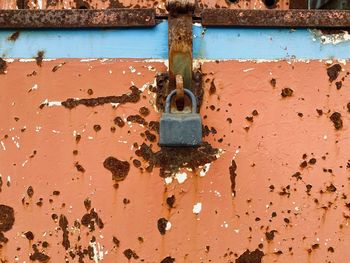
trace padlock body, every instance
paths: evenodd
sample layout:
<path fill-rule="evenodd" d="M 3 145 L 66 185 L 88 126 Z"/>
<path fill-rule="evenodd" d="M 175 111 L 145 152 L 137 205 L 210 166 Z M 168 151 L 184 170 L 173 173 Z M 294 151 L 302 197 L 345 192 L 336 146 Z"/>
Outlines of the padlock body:
<path fill-rule="evenodd" d="M 160 136 L 159 145 L 164 146 L 199 146 L 202 141 L 202 123 L 200 114 L 194 113 L 163 113 L 160 120 Z"/>

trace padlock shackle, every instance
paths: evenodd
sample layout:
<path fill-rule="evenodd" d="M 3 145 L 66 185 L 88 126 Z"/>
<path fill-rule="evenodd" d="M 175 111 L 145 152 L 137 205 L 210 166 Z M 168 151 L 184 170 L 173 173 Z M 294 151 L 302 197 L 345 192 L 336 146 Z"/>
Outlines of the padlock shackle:
<path fill-rule="evenodd" d="M 190 97 L 192 104 L 192 113 L 196 113 L 197 109 L 197 101 L 195 95 L 188 89 L 184 89 L 184 93 L 189 97 Z M 165 104 L 165 113 L 170 113 L 170 106 L 172 97 L 176 94 L 176 90 L 172 90 L 168 96 L 167 96 Z"/>

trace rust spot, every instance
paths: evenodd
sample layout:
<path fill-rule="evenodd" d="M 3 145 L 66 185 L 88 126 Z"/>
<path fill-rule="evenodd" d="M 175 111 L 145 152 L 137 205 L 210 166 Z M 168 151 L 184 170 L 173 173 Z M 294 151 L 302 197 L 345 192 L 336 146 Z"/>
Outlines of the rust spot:
<path fill-rule="evenodd" d="M 56 65 L 52 68 L 52 72 L 55 72 L 65 64 L 66 64 L 66 62 L 62 62 L 64 63 L 61 63 L 57 65 Z"/>
<path fill-rule="evenodd" d="M 137 253 L 129 248 L 125 250 L 124 251 L 123 253 L 127 259 L 130 260 L 132 258 L 137 259 L 140 257 L 136 254 Z"/>
<path fill-rule="evenodd" d="M 174 206 L 175 200 L 175 196 L 173 195 L 169 197 L 167 197 L 166 202 L 169 207 L 169 208 L 173 208 Z"/>
<path fill-rule="evenodd" d="M 312 249 L 318 249 L 320 245 L 316 243 L 317 244 L 314 244 L 312 245 Z"/>
<path fill-rule="evenodd" d="M 246 120 L 250 122 L 253 122 L 254 120 L 253 116 L 246 116 Z"/>
<path fill-rule="evenodd" d="M 336 85 L 336 87 L 338 90 L 342 88 L 342 83 L 343 82 L 339 81 L 335 83 Z"/>
<path fill-rule="evenodd" d="M 335 129 L 339 130 L 340 129 L 343 127 L 343 122 L 341 118 L 342 117 L 340 113 L 339 112 L 335 112 L 330 116 L 330 120 L 333 122 Z"/>
<path fill-rule="evenodd" d="M 213 79 L 210 84 L 209 93 L 209 95 L 215 94 L 216 92 L 216 87 L 214 81 L 214 79 Z"/>
<path fill-rule="evenodd" d="M 63 232 L 63 237 L 62 244 L 65 249 L 66 249 L 67 251 L 70 246 L 69 236 L 68 225 L 68 221 L 65 215 L 61 214 L 59 220 L 59 225 L 61 229 Z"/>
<path fill-rule="evenodd" d="M 326 191 L 328 192 L 332 192 L 330 193 L 335 192 L 336 192 L 337 188 L 332 184 L 330 184 L 330 185 L 326 187 Z"/>
<path fill-rule="evenodd" d="M 15 221 L 14 213 L 14 209 L 13 208 L 6 205 L 4 205 L 0 204 L 0 232 L 6 232 L 13 228 L 12 227 Z"/>
<path fill-rule="evenodd" d="M 145 119 L 139 115 L 131 115 L 127 117 L 127 121 L 129 122 L 136 123 L 144 125 L 145 125 L 149 124 L 145 121 Z"/>
<path fill-rule="evenodd" d="M 151 142 L 155 142 L 156 140 L 156 136 L 149 131 L 147 130 L 146 129 L 145 134 L 147 139 Z"/>
<path fill-rule="evenodd" d="M 89 96 L 93 95 L 93 90 L 92 89 L 88 89 L 87 91 L 88 95 L 91 95 Z"/>
<path fill-rule="evenodd" d="M 8 237 L 7 239 L 1 231 L 0 234 L 0 249 L 2 245 L 1 244 L 1 243 L 6 244 L 8 241 Z"/>
<path fill-rule="evenodd" d="M 101 126 L 97 124 L 93 126 L 93 129 L 96 131 L 94 132 L 99 132 L 101 130 Z"/>
<path fill-rule="evenodd" d="M 136 159 L 133 160 L 133 165 L 137 168 L 141 167 L 141 161 L 140 161 Z"/>
<path fill-rule="evenodd" d="M 327 74 L 329 78 L 329 82 L 332 82 L 337 79 L 338 76 L 342 68 L 340 65 L 341 64 L 335 64 L 327 68 Z"/>
<path fill-rule="evenodd" d="M 125 123 L 121 117 L 117 116 L 114 120 L 114 122 L 119 128 L 120 126 L 120 128 L 125 126 Z"/>
<path fill-rule="evenodd" d="M 168 147 L 164 147 L 157 152 L 153 152 L 152 147 L 143 143 L 140 147 L 140 149 L 136 150 L 136 155 L 141 157 L 149 163 L 148 171 L 152 171 L 153 167 L 160 167 L 160 176 L 165 177 L 168 175 L 178 171 L 180 167 L 190 168 L 194 170 L 199 167 L 211 162 L 217 159 L 216 154 L 218 154 L 218 149 L 214 148 L 208 143 L 204 142 L 200 147 L 196 148 L 188 148 Z"/>
<path fill-rule="evenodd" d="M 160 263 L 174 263 L 175 262 L 175 258 L 173 258 L 169 256 L 167 256 L 167 257 L 163 259 Z"/>
<path fill-rule="evenodd" d="M 90 213 L 88 213 L 84 214 L 81 220 L 82 225 L 83 225 L 89 228 L 91 232 L 95 230 L 95 223 L 101 230 L 104 226 L 104 224 L 102 220 L 94 209 L 91 209 Z"/>
<path fill-rule="evenodd" d="M 1 58 L 0 59 L 0 74 L 6 74 L 7 65 L 6 61 Z"/>
<path fill-rule="evenodd" d="M 236 196 L 236 190 L 235 192 L 236 182 L 236 176 L 237 176 L 236 172 L 237 166 L 235 160 L 232 160 L 231 165 L 229 168 L 230 177 L 231 185 L 231 190 L 234 196 Z"/>
<path fill-rule="evenodd" d="M 166 231 L 166 228 L 168 221 L 166 218 L 160 218 L 159 220 L 158 218 L 157 226 L 159 231 L 161 235 L 165 235 Z"/>
<path fill-rule="evenodd" d="M 307 161 L 303 161 L 299 166 L 301 167 L 299 168 L 306 168 L 307 166 Z"/>
<path fill-rule="evenodd" d="M 87 197 L 84 201 L 84 205 L 86 210 L 89 211 L 91 208 L 91 200 L 88 198 Z"/>
<path fill-rule="evenodd" d="M 123 204 L 125 205 L 130 204 L 130 200 L 126 198 L 123 199 Z"/>
<path fill-rule="evenodd" d="M 18 38 L 20 34 L 20 32 L 18 31 L 16 32 L 15 32 L 8 37 L 8 40 L 11 41 L 16 41 Z"/>
<path fill-rule="evenodd" d="M 80 164 L 77 162 L 76 161 L 75 166 L 78 172 L 80 172 L 84 173 L 86 171 L 84 167 Z"/>
<path fill-rule="evenodd" d="M 34 190 L 32 186 L 29 186 L 27 190 L 27 195 L 31 198 L 34 194 Z"/>
<path fill-rule="evenodd" d="M 123 181 L 126 177 L 128 174 L 130 169 L 130 165 L 129 162 L 125 161 L 121 161 L 111 156 L 106 159 L 105 160 L 103 164 L 105 168 L 111 172 L 113 180 L 118 181 Z"/>
<path fill-rule="evenodd" d="M 297 172 L 293 174 L 292 177 L 294 177 L 298 180 L 296 181 L 301 180 L 302 180 L 302 177 L 300 172 Z"/>
<path fill-rule="evenodd" d="M 146 107 L 142 107 L 139 109 L 139 113 L 143 116 L 145 117 L 149 115 L 150 114 L 150 110 Z"/>
<path fill-rule="evenodd" d="M 25 237 L 29 240 L 33 240 L 34 238 L 34 234 L 30 231 L 24 233 Z"/>
<path fill-rule="evenodd" d="M 283 98 L 287 97 L 291 97 L 293 94 L 293 90 L 291 88 L 285 87 L 287 88 L 283 88 L 281 94 L 281 95 Z"/>
<path fill-rule="evenodd" d="M 157 121 L 150 121 L 148 127 L 150 130 L 155 131 L 158 135 L 159 133 L 159 122 Z M 350 108 L 350 104 L 349 102 L 349 106 Z"/>
<path fill-rule="evenodd" d="M 36 76 L 37 74 L 37 72 L 36 71 L 32 71 L 32 73 L 27 74 L 27 77 Z"/>
<path fill-rule="evenodd" d="M 272 241 L 274 239 L 275 233 L 278 231 L 274 230 L 272 230 L 270 231 L 265 233 L 265 236 L 268 241 Z"/>
<path fill-rule="evenodd" d="M 29 257 L 30 260 L 35 261 L 43 262 L 44 263 L 49 262 L 50 258 L 49 256 L 39 251 L 36 245 L 34 244 L 32 247 L 34 251 L 34 253 L 31 253 Z"/>
<path fill-rule="evenodd" d="M 274 88 L 276 87 L 277 82 L 275 78 L 272 78 L 270 81 L 271 86 Z"/>
<path fill-rule="evenodd" d="M 115 246 L 118 247 L 120 246 L 120 242 L 117 238 L 113 236 L 112 240 Z"/>
<path fill-rule="evenodd" d="M 43 51 L 38 51 L 37 56 L 36 58 L 35 56 L 35 58 L 37 65 L 41 67 L 42 65 L 42 63 L 44 55 L 45 52 Z"/>
<path fill-rule="evenodd" d="M 255 251 L 249 252 L 251 251 L 247 249 L 244 253 L 237 258 L 236 263 L 260 263 L 262 262 L 262 258 L 264 255 L 264 254 L 261 250 L 257 249 Z"/>
<path fill-rule="evenodd" d="M 131 88 L 130 86 L 131 93 L 125 94 L 119 95 L 121 96 L 113 96 L 101 97 L 85 99 L 76 99 L 70 98 L 66 100 L 61 103 L 62 105 L 63 106 L 69 109 L 72 109 L 80 105 L 83 105 L 87 107 L 93 107 L 109 103 L 117 103 L 122 104 L 131 103 L 135 103 L 139 101 L 141 92 L 137 87 L 133 86 Z"/>
<path fill-rule="evenodd" d="M 78 134 L 75 136 L 75 139 L 76 143 L 79 143 L 80 139 L 81 141 L 81 136 L 82 135 Z"/>
<path fill-rule="evenodd" d="M 317 161 L 316 158 L 311 158 L 308 163 L 312 165 L 316 164 Z"/>

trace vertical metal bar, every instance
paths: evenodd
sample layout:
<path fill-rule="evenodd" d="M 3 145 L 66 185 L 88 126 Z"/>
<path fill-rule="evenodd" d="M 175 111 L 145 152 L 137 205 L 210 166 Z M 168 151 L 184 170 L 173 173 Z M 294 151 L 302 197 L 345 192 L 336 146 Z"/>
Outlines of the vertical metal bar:
<path fill-rule="evenodd" d="M 195 4 L 195 0 L 169 0 L 167 3 L 167 8 L 169 12 L 168 22 L 169 26 L 168 32 L 169 44 L 169 85 L 170 91 L 176 87 L 176 75 L 181 75 L 183 78 L 184 88 L 191 89 L 192 77 L 192 32 L 192 17 Z"/>

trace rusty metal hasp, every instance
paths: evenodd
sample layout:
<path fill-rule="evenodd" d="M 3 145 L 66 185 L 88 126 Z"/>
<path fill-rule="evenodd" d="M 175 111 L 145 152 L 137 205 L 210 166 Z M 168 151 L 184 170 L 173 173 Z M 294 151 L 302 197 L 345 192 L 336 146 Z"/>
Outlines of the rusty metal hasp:
<path fill-rule="evenodd" d="M 192 18 L 195 5 L 195 0 L 168 0 L 166 4 L 169 14 L 168 19 L 169 27 L 168 31 L 169 45 L 169 90 L 173 91 L 167 96 L 166 100 L 165 111 L 162 115 L 160 122 L 160 140 L 159 144 L 162 146 L 200 146 L 202 137 L 202 126 L 201 117 L 197 112 L 197 100 L 195 96 L 191 91 L 193 59 L 192 54 Z M 185 95 L 190 98 L 192 106 L 190 113 L 185 113 L 184 109 L 185 103 Z M 171 105 L 172 97 L 176 95 L 175 99 L 177 110 L 176 112 L 171 112 Z"/>
<path fill-rule="evenodd" d="M 176 75 L 181 75 L 183 79 L 183 86 L 191 90 L 192 76 L 192 64 L 193 60 L 192 55 L 192 17 L 195 5 L 195 0 L 167 0 L 166 6 L 169 13 L 168 18 L 169 61 L 169 84 L 170 90 L 174 89 L 176 85 Z M 178 95 L 176 100 L 180 99 Z"/>

